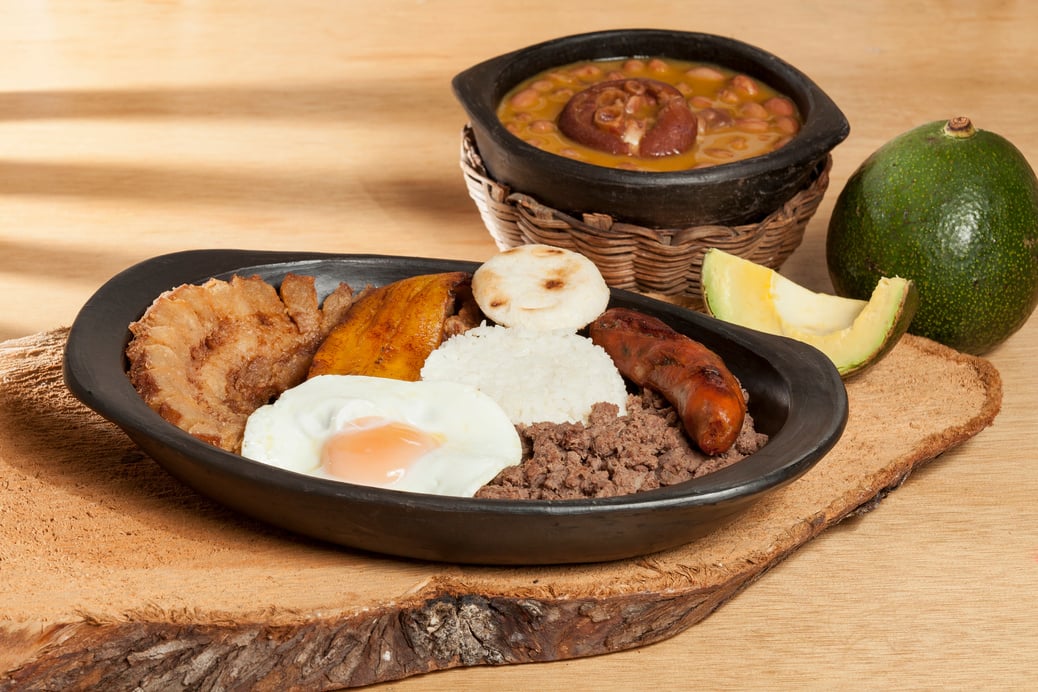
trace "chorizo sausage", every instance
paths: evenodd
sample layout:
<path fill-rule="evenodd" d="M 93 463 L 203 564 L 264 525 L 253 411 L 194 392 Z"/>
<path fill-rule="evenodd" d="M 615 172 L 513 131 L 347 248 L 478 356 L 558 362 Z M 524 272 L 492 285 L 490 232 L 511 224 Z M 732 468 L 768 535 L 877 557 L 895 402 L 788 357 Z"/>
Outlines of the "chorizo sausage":
<path fill-rule="evenodd" d="M 687 433 L 705 453 L 713 455 L 725 452 L 733 445 L 741 430 L 746 413 L 746 404 L 741 385 L 718 355 L 698 342 L 674 330 L 659 319 L 625 308 L 612 308 L 600 315 L 589 327 L 590 338 L 610 355 L 620 372 L 636 384 L 657 391 L 675 407 Z"/>
<path fill-rule="evenodd" d="M 675 87 L 660 81 L 639 78 L 607 81 L 592 86 L 572 96 L 560 114 L 558 122 L 559 130 L 568 137 L 583 145 L 613 154 L 656 157 L 681 153 L 693 145 L 697 134 L 697 121 L 683 95 Z"/>

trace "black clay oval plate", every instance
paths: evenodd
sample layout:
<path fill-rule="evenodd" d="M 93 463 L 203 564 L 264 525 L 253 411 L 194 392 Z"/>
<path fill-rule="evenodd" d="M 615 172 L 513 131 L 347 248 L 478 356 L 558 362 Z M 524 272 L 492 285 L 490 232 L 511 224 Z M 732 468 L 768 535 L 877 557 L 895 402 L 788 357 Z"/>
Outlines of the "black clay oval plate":
<path fill-rule="evenodd" d="M 104 284 L 84 306 L 71 327 L 64 357 L 64 376 L 69 389 L 82 402 L 118 426 L 167 471 L 197 491 L 242 513 L 295 532 L 351 548 L 426 560 L 486 564 L 550 564 L 604 561 L 638 556 L 686 544 L 726 523 L 756 500 L 804 474 L 836 443 L 847 421 L 847 398 L 843 383 L 829 360 L 815 349 L 792 340 L 756 333 L 662 301 L 619 290 L 612 291 L 611 305 L 637 309 L 661 319 L 718 352 L 750 392 L 751 414 L 770 440 L 760 451 L 720 471 L 674 486 L 621 497 L 563 501 L 514 501 L 448 497 L 364 487 L 301 475 L 256 462 L 203 443 L 161 418 L 142 401 L 127 379 L 125 349 L 130 337 L 128 325 L 139 318 L 160 293 L 182 283 L 201 283 L 213 276 L 258 275 L 276 285 L 289 272 L 315 276 L 321 298 L 342 280 L 356 286 L 381 285 L 416 274 L 476 269 L 476 263 L 423 258 L 234 250 L 196 250 L 160 256 L 130 267 Z"/>

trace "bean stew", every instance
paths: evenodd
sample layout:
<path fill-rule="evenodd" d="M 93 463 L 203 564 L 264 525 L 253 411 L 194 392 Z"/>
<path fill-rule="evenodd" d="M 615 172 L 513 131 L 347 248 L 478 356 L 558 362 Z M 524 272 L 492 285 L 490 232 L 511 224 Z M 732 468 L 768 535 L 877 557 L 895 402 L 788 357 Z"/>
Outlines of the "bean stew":
<path fill-rule="evenodd" d="M 600 166 L 649 171 L 671 171 L 705 167 L 740 160 L 771 152 L 789 142 L 803 124 L 794 101 L 759 80 L 714 64 L 657 57 L 576 62 L 547 70 L 524 80 L 503 97 L 497 115 L 509 131 L 533 146 L 553 153 Z"/>

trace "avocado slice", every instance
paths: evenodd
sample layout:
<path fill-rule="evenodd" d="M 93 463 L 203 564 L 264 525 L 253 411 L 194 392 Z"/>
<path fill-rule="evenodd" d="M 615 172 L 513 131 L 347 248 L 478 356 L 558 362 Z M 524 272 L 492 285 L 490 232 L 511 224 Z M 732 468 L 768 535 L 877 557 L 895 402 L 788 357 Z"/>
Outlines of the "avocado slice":
<path fill-rule="evenodd" d="M 877 362 L 890 351 L 908 328 L 919 305 L 918 293 L 912 280 L 896 277 L 881 277 L 867 301 L 811 291 L 769 268 L 712 247 L 704 255 L 700 285 L 708 314 L 722 320 L 760 331 L 792 338 L 814 346 L 830 358 L 843 378 L 858 374 Z"/>

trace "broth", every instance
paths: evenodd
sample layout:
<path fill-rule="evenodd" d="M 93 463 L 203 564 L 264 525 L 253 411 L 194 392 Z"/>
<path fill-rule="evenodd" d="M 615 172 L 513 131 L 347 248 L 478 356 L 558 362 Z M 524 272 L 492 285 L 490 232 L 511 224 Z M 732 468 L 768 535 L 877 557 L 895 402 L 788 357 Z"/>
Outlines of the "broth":
<path fill-rule="evenodd" d="M 497 115 L 508 130 L 528 143 L 549 152 L 600 166 L 649 171 L 685 170 L 742 160 L 774 151 L 791 140 L 803 123 L 793 101 L 757 79 L 713 64 L 658 57 L 576 62 L 547 70 L 522 81 L 501 100 Z M 697 122 L 697 135 L 693 146 L 680 153 L 650 157 L 610 153 L 580 144 L 559 131 L 558 120 L 560 114 L 574 95 L 597 84 L 618 79 L 650 79 L 672 85 L 684 96 Z"/>

